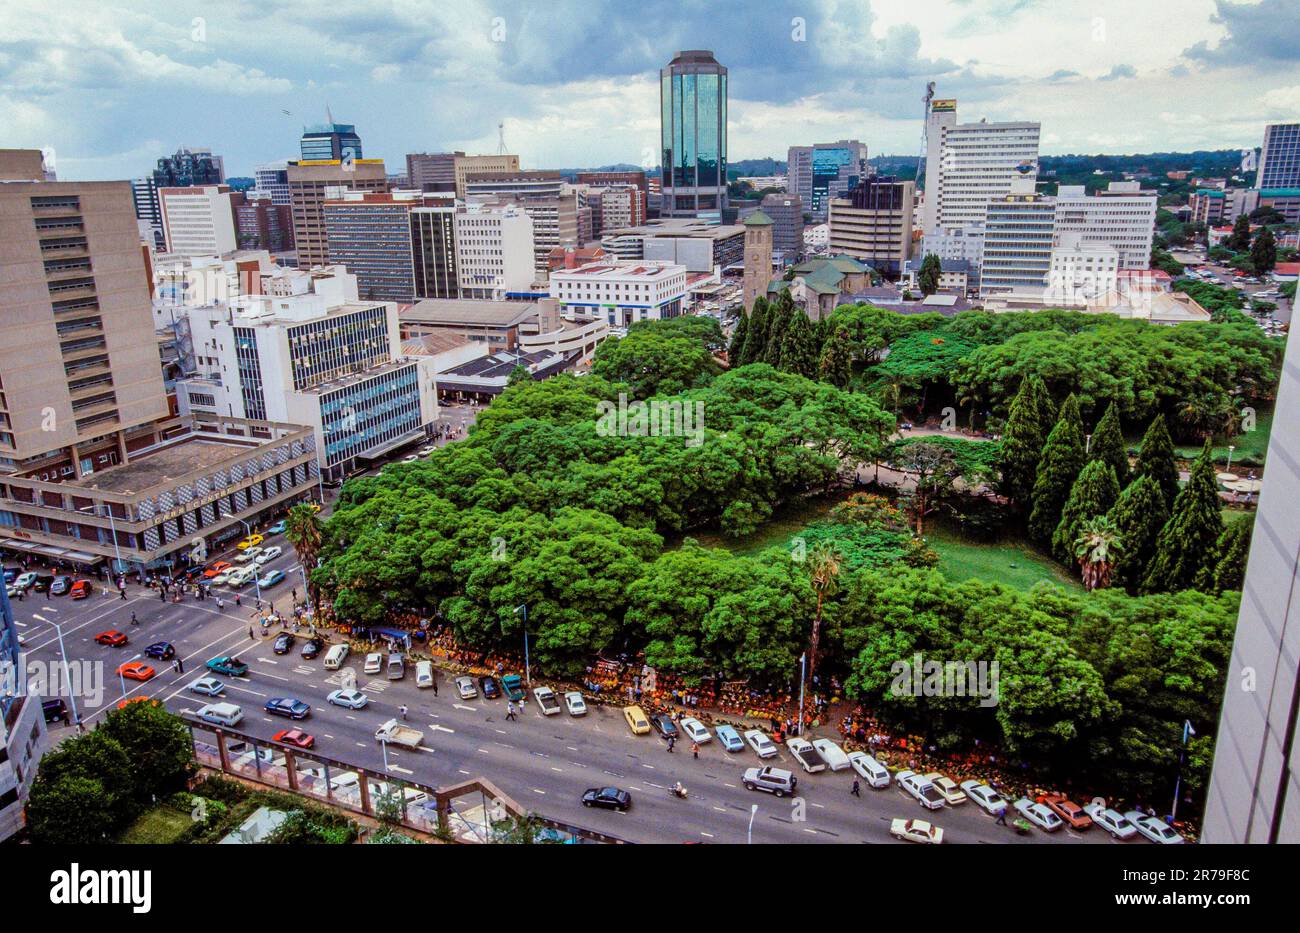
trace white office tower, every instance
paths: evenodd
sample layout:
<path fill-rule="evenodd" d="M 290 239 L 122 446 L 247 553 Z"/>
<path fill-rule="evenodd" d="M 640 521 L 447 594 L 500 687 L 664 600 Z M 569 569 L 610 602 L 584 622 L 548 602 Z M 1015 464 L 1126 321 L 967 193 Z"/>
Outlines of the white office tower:
<path fill-rule="evenodd" d="M 1037 178 L 1040 124 L 1036 122 L 991 123 L 984 121 L 963 124 L 957 122 L 957 101 L 949 99 L 931 101 L 926 128 L 926 161 L 924 185 L 923 233 L 928 234 L 984 223 L 986 207 L 990 199 L 1004 197 L 1010 190 L 1013 179 Z"/>
<path fill-rule="evenodd" d="M 1074 236 L 1074 244 L 1079 247 L 1112 248 L 1118 252 L 1120 270 L 1143 270 L 1149 268 L 1157 207 L 1156 191 L 1143 191 L 1138 182 L 1111 182 L 1108 188 L 1094 196 L 1088 196 L 1084 186 L 1060 186 L 1056 200 L 1055 229 L 1059 242 Z"/>
<path fill-rule="evenodd" d="M 987 201 L 987 216 L 982 250 L 980 296 L 1037 290 L 1041 293 L 1046 284 L 1051 265 L 1054 242 L 1055 199 L 1036 193 L 1033 177 L 1017 178 L 1006 194 Z"/>
<path fill-rule="evenodd" d="M 522 206 L 511 203 L 486 203 L 471 199 L 455 215 L 455 248 L 460 297 L 467 299 L 506 300 L 512 293 L 528 293 L 535 276 L 535 253 L 533 220 Z"/>

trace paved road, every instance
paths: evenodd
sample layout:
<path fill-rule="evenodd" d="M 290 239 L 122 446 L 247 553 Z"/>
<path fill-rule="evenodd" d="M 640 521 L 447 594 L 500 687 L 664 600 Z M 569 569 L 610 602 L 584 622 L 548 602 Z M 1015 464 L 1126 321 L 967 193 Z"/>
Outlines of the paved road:
<path fill-rule="evenodd" d="M 380 772 L 384 753 L 372 735 L 378 724 L 407 704 L 411 724 L 425 730 L 425 747 L 417 751 L 388 749 L 389 770 L 394 776 L 439 786 L 482 775 L 520 802 L 549 816 L 642 842 L 744 842 L 752 803 L 759 806 L 753 829 L 755 842 L 892 842 L 887 832 L 891 817 L 927 817 L 928 813 L 894 787 L 879 792 L 863 787 L 861 800 L 850 795 L 851 773 L 803 775 L 785 752 L 774 763 L 800 774 L 801 803 L 746 791 L 739 784 L 743 770 L 760 762 L 751 752 L 727 754 L 714 741 L 702 747 L 699 761 L 692 760 L 688 743 L 679 742 L 673 754 L 657 736 L 631 736 L 618 709 L 592 704 L 588 717 L 542 716 L 531 701 L 517 722 L 506 721 L 503 701 L 457 700 L 448 674 L 440 672 L 439 696 L 415 688 L 412 676 L 397 683 L 361 674 L 361 657 L 348 659 L 361 689 L 371 697 L 371 706 L 358 712 L 329 706 L 323 697 L 340 684 L 340 673 L 324 671 L 321 660 L 300 658 L 301 638 L 289 655 L 275 656 L 268 637 L 249 641 L 249 606 L 216 608 L 215 600 L 163 603 L 148 591 L 131 588 L 129 601 L 98 595 L 81 602 L 37 593 L 13 604 L 30 657 L 58 667 L 58 641 L 47 619 L 62 624 L 70 663 L 82 659 L 101 664 L 103 696 L 77 698 L 81 715 L 90 724 L 123 698 L 115 667 L 158 639 L 173 642 L 185 664 L 185 674 L 175 674 L 167 662 L 156 662 L 157 676 L 144 684 L 126 681 L 127 696 L 155 696 L 176 712 L 197 709 L 206 699 L 188 692 L 185 687 L 204 673 L 203 662 L 217 655 L 236 654 L 251 666 L 248 678 L 230 680 L 226 698 L 245 708 L 244 730 L 267 739 L 289 723 L 266 715 L 260 707 L 272 696 L 295 696 L 313 705 L 312 716 L 298 725 L 316 736 L 320 752 Z M 1015 835 L 969 803 L 932 815 L 953 842 L 1108 843 L 1101 832 Z M 578 802 L 583 789 L 608 783 L 630 790 L 635 802 L 629 814 L 587 810 Z M 289 579 L 266 595 L 286 607 L 297 566 L 291 552 L 272 564 L 285 570 Z M 110 627 L 129 634 L 131 644 L 118 650 L 95 644 L 92 637 Z M 669 797 L 666 788 L 680 779 L 691 792 L 686 802 Z M 139 629 L 128 625 L 132 610 L 140 617 Z"/>

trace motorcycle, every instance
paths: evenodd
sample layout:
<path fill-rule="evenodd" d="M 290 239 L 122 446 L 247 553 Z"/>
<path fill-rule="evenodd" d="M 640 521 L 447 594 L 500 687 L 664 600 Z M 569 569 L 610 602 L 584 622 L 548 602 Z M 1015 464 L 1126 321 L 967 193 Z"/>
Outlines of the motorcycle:
<path fill-rule="evenodd" d="M 688 794 L 687 790 L 679 781 L 677 784 L 668 788 L 670 795 L 682 799 L 688 799 Z"/>

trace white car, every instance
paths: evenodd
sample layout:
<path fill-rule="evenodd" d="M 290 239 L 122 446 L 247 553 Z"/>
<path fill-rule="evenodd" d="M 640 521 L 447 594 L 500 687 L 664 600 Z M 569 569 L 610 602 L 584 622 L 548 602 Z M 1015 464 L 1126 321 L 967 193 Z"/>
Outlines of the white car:
<path fill-rule="evenodd" d="M 712 735 L 700 721 L 692 717 L 686 717 L 681 720 L 679 724 L 687 739 L 701 745 L 712 741 Z"/>
<path fill-rule="evenodd" d="M 259 566 L 264 565 L 281 556 L 283 549 L 279 546 L 274 545 L 261 550 L 256 557 L 256 562 Z"/>
<path fill-rule="evenodd" d="M 230 575 L 230 571 L 225 571 L 215 576 L 209 581 L 211 585 L 228 585 L 230 581 L 229 579 Z"/>
<path fill-rule="evenodd" d="M 533 689 L 534 696 L 537 701 L 539 709 L 544 716 L 547 716 L 560 713 L 561 706 L 553 690 L 546 686 L 539 686 Z"/>
<path fill-rule="evenodd" d="M 965 794 L 953 780 L 937 772 L 925 774 L 924 779 L 931 782 L 949 805 L 954 806 L 965 802 L 967 798 Z"/>
<path fill-rule="evenodd" d="M 769 758 L 778 755 L 779 750 L 761 730 L 753 729 L 744 732 L 744 739 L 761 759 Z"/>
<path fill-rule="evenodd" d="M 921 776 L 910 770 L 899 771 L 896 777 L 897 783 L 904 791 L 915 798 L 923 807 L 933 810 L 944 809 L 945 801 L 943 797 L 932 784 Z"/>
<path fill-rule="evenodd" d="M 1014 802 L 1014 808 L 1022 817 L 1047 832 L 1054 832 L 1061 829 L 1065 825 L 1063 820 L 1045 804 L 1035 802 L 1027 797 L 1021 797 Z"/>
<path fill-rule="evenodd" d="M 1151 841 L 1158 844 L 1185 844 L 1184 838 L 1165 822 L 1156 817 L 1135 810 L 1124 813 L 1124 817 L 1131 822 L 1139 834 Z"/>
<path fill-rule="evenodd" d="M 580 692 L 574 691 L 564 693 L 564 702 L 570 716 L 582 716 L 587 713 L 587 709 L 584 698 Z"/>
<path fill-rule="evenodd" d="M 961 783 L 960 787 L 969 799 L 986 812 L 995 816 L 1004 809 L 1009 809 L 1009 803 L 1002 797 L 989 785 L 973 780 L 968 780 Z"/>
<path fill-rule="evenodd" d="M 1095 824 L 1110 834 L 1113 838 L 1127 840 L 1137 834 L 1138 830 L 1124 815 L 1113 809 L 1104 807 L 1099 803 L 1091 803 L 1083 807 L 1084 812 L 1090 816 Z"/>
<path fill-rule="evenodd" d="M 428 456 L 437 450 L 437 447 L 433 445 L 428 445 L 419 449 L 418 455 L 424 457 Z"/>
<path fill-rule="evenodd" d="M 244 586 L 255 579 L 257 574 L 256 568 L 252 567 L 241 567 L 227 572 L 227 584 L 231 586 L 238 587 Z"/>
<path fill-rule="evenodd" d="M 367 706 L 369 701 L 366 695 L 354 689 L 338 689 L 327 695 L 327 702 L 333 705 L 358 710 Z"/>
<path fill-rule="evenodd" d="M 890 835 L 902 840 L 927 844 L 941 844 L 943 839 L 943 829 L 923 820 L 895 818 L 891 821 Z"/>
<path fill-rule="evenodd" d="M 454 683 L 460 699 L 472 699 L 478 697 L 478 691 L 472 678 L 468 676 L 463 675 L 456 678 Z"/>
<path fill-rule="evenodd" d="M 412 463 L 418 461 L 420 458 L 418 454 L 411 454 L 404 457 L 402 462 L 407 463 Z"/>
<path fill-rule="evenodd" d="M 221 696 L 224 691 L 224 682 L 217 678 L 211 677 L 203 677 L 191 683 L 188 688 L 192 692 L 203 695 L 212 697 Z"/>
<path fill-rule="evenodd" d="M 262 549 L 257 546 L 252 546 L 238 553 L 233 558 L 234 562 L 247 565 L 256 560 Z"/>
<path fill-rule="evenodd" d="M 840 746 L 830 739 L 821 738 L 813 740 L 812 744 L 822 757 L 832 772 L 843 770 L 849 768 L 851 763 L 849 759 Z"/>
<path fill-rule="evenodd" d="M 887 769 L 878 761 L 871 756 L 861 751 L 855 751 L 848 754 L 850 765 L 855 772 L 866 781 L 869 786 L 879 789 L 887 787 L 890 782 L 890 775 Z"/>
<path fill-rule="evenodd" d="M 383 653 L 377 652 L 373 652 L 366 655 L 363 667 L 363 673 L 368 674 L 378 674 L 382 671 L 384 662 L 384 657 Z"/>

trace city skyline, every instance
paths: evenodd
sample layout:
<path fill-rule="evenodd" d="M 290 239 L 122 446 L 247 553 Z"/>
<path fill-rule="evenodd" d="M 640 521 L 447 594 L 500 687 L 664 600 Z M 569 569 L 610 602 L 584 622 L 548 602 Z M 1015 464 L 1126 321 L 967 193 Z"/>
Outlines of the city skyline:
<path fill-rule="evenodd" d="M 679 49 L 710 49 L 730 71 L 729 160 L 784 156 L 787 146 L 813 139 L 860 138 L 874 155 L 919 152 L 925 82 L 935 80 L 939 96 L 958 99 L 969 119 L 1042 121 L 1042 154 L 1122 153 L 1259 146 L 1265 123 L 1292 121 L 1300 106 L 1300 49 L 1286 38 L 1300 29 L 1300 7 L 1280 0 L 1133 5 L 1019 2 L 819 2 L 674 6 L 672 16 L 610 4 L 552 4 L 544 15 L 510 2 L 470 2 L 452 11 L 421 2 L 383 11 L 352 3 L 208 7 L 153 3 L 65 4 L 54 11 L 16 0 L 0 16 L 0 113 L 11 146 L 53 148 L 60 177 L 87 180 L 138 177 L 179 146 L 210 147 L 224 156 L 229 176 L 249 176 L 258 163 L 295 157 L 303 127 L 333 118 L 356 125 L 369 157 L 383 158 L 391 171 L 402 171 L 407 152 L 450 150 L 495 153 L 502 121 L 508 148 L 529 168 L 658 163 L 658 71 Z M 1051 49 L 1051 55 L 1025 56 L 1025 48 Z M 1176 11 L 1179 29 L 1163 28 Z"/>

